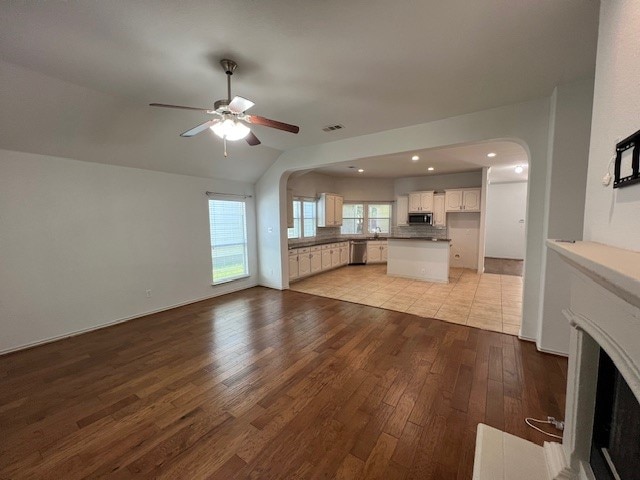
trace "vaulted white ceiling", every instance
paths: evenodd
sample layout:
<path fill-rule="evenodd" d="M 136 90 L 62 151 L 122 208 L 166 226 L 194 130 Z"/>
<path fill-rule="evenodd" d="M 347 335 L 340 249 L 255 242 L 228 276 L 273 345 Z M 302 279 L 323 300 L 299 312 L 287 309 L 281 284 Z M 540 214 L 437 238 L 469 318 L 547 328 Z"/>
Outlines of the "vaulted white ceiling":
<path fill-rule="evenodd" d="M 280 151 L 297 146 L 316 144 L 430 121 L 549 95 L 554 86 L 594 74 L 598 3 L 590 0 L 453 0 L 444 2 L 435 0 L 325 0 L 306 2 L 295 0 L 243 0 L 135 1 L 99 1 L 1 2 L 0 7 L 0 59 L 114 98 L 114 102 L 95 102 L 96 111 L 87 110 L 85 99 L 70 94 L 64 105 L 25 101 L 30 87 L 12 77 L 12 92 L 1 93 L 3 128 L 20 115 L 19 123 L 34 127 L 27 135 L 22 128 L 0 134 L 0 148 L 28 149 L 29 143 L 40 143 L 53 154 L 84 156 L 56 139 L 54 106 L 82 115 L 84 125 L 99 125 L 110 132 L 109 139 L 94 141 L 116 145 L 124 140 L 137 145 L 134 155 L 100 155 L 86 159 L 188 174 L 255 180 L 274 161 Z M 220 141 L 208 133 L 186 141 L 177 134 L 205 120 L 202 113 L 154 110 L 146 106 L 150 101 L 207 107 L 226 94 L 225 77 L 217 61 L 225 56 L 239 62 L 232 91 L 257 103 L 251 112 L 302 127 L 299 136 L 255 126 L 261 147 L 233 146 L 236 162 L 223 159 Z M 135 119 L 108 110 L 125 104 Z M 322 132 L 322 126 L 339 123 L 346 128 L 330 133 Z M 88 136 L 100 136 L 98 127 L 88 127 Z M 33 95 L 47 97 L 41 90 Z M 119 121 L 117 128 L 107 123 Z"/>

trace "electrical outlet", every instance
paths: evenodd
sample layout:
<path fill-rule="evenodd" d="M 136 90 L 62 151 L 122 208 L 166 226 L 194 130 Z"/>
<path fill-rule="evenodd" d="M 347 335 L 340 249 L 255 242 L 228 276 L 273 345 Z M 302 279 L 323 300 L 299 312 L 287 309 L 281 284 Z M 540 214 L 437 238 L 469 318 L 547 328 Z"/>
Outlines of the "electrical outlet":
<path fill-rule="evenodd" d="M 146 297 L 148 298 L 152 296 L 152 291 L 151 289 L 147 289 L 146 292 Z"/>

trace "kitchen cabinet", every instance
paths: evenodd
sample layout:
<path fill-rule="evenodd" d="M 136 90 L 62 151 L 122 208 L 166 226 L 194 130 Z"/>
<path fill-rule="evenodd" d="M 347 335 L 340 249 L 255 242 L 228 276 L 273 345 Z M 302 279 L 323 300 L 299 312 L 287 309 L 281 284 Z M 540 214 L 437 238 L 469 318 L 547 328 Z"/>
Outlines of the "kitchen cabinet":
<path fill-rule="evenodd" d="M 466 189 L 446 190 L 445 195 L 445 208 L 446 212 L 457 212 L 461 211 L 470 212 L 479 212 L 481 207 L 480 202 L 481 189 L 477 188 L 478 189 Z"/>
<path fill-rule="evenodd" d="M 293 197 L 293 193 L 291 190 L 287 190 L 287 227 L 289 228 L 293 228 L 294 226 L 294 218 Z"/>
<path fill-rule="evenodd" d="M 340 265 L 347 265 L 349 262 L 349 244 L 348 242 L 344 242 L 340 244 L 339 252 L 340 260 Z"/>
<path fill-rule="evenodd" d="M 408 226 L 408 207 L 409 209 L 408 200 L 408 196 L 398 196 L 396 200 L 396 226 Z"/>
<path fill-rule="evenodd" d="M 317 203 L 317 226 L 321 227 L 342 226 L 342 219 L 343 197 L 334 194 L 326 193 L 322 193 Z"/>
<path fill-rule="evenodd" d="M 331 259 L 331 255 L 330 246 L 326 245 L 322 247 L 321 254 L 321 269 L 324 270 L 330 269 L 332 264 Z"/>
<path fill-rule="evenodd" d="M 445 194 L 435 194 L 434 199 L 433 226 L 438 227 L 445 227 L 446 225 L 445 197 Z"/>
<path fill-rule="evenodd" d="M 410 192 L 408 199 L 409 209 L 409 213 L 418 213 L 433 212 L 434 191 L 426 191 L 424 192 Z"/>
<path fill-rule="evenodd" d="M 295 279 L 299 277 L 298 254 L 298 250 L 289 250 L 289 280 Z"/>
<path fill-rule="evenodd" d="M 309 248 L 303 248 L 298 250 L 298 277 L 303 277 L 307 276 L 311 274 L 311 256 Z"/>
<path fill-rule="evenodd" d="M 387 241 L 367 241 L 367 263 L 382 263 L 387 261 Z"/>
<path fill-rule="evenodd" d="M 332 244 L 330 249 L 331 255 L 331 267 L 336 267 L 340 265 L 340 254 L 339 245 L 337 244 Z"/>
<path fill-rule="evenodd" d="M 310 247 L 309 251 L 311 274 L 319 273 L 322 269 L 321 252 L 321 246 Z"/>

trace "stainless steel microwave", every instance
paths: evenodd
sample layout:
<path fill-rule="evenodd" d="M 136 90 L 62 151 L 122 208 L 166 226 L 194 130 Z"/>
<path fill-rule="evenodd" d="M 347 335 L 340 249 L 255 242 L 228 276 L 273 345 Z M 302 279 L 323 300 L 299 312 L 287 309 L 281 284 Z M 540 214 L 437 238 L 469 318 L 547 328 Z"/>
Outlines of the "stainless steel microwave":
<path fill-rule="evenodd" d="M 408 221 L 409 225 L 416 225 L 420 224 L 427 225 L 433 225 L 433 213 L 421 213 L 419 214 L 409 214 Z"/>

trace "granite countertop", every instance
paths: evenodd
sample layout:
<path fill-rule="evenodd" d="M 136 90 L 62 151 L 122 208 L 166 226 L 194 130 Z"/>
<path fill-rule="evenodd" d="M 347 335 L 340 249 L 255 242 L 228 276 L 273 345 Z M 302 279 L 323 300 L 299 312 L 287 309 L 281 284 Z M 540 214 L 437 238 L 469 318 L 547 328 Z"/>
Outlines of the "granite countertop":
<path fill-rule="evenodd" d="M 320 240 L 311 240 L 303 242 L 299 242 L 288 246 L 289 250 L 297 248 L 304 248 L 312 246 L 316 246 L 344 242 L 349 242 L 355 240 L 378 241 L 382 241 L 390 239 L 420 240 L 423 241 L 448 242 L 451 240 L 447 238 L 440 238 L 428 236 L 421 237 L 395 236 L 381 236 L 377 237 L 369 236 L 370 237 L 346 238 L 339 238 Z"/>
<path fill-rule="evenodd" d="M 452 240 L 448 238 L 429 237 L 431 236 L 418 237 L 398 236 L 390 236 L 389 239 L 393 239 L 395 240 L 399 239 L 404 240 L 417 240 L 424 241 L 445 242 L 449 242 Z"/>

